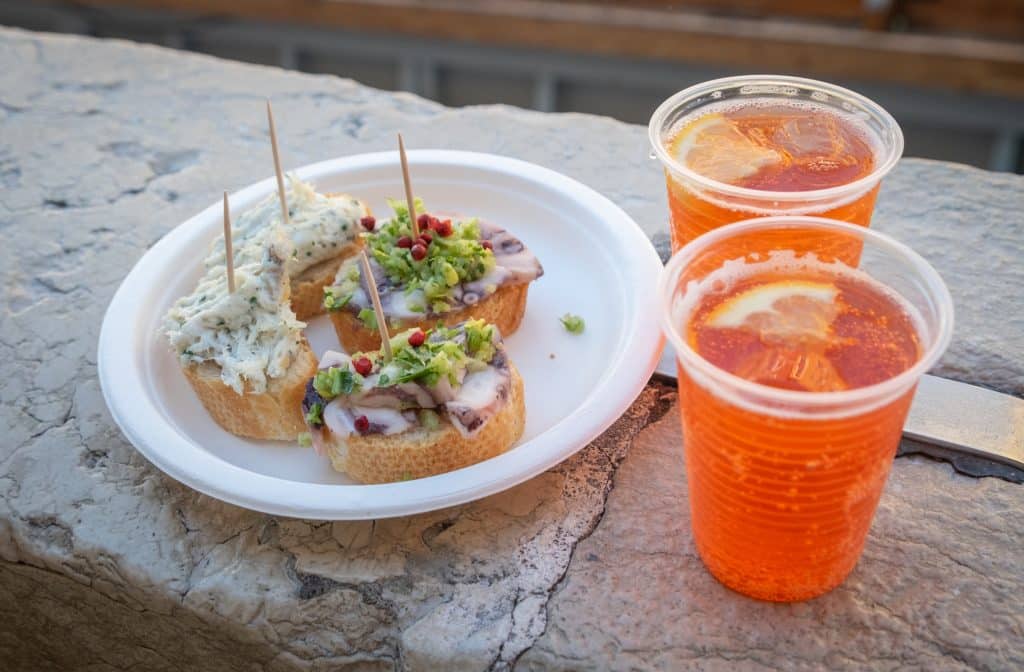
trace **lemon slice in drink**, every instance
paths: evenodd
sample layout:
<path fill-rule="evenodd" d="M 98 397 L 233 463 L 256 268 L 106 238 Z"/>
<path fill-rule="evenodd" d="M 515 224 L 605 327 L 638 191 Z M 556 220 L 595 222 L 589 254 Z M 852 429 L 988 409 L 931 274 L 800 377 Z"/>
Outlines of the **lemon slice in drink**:
<path fill-rule="evenodd" d="M 741 133 L 731 121 L 722 115 L 712 113 L 699 118 L 685 126 L 670 143 L 670 151 L 679 162 L 701 175 L 720 182 L 733 184 L 756 173 L 764 167 L 780 162 L 783 158 L 779 152 L 760 145 Z"/>
<path fill-rule="evenodd" d="M 765 341 L 783 343 L 791 345 L 810 342 L 827 343 L 831 336 L 831 325 L 840 310 L 837 302 L 838 290 L 833 284 L 809 281 L 794 281 L 772 282 L 757 286 L 733 296 L 711 311 L 705 322 L 707 326 L 719 328 L 745 328 L 758 332 Z"/>

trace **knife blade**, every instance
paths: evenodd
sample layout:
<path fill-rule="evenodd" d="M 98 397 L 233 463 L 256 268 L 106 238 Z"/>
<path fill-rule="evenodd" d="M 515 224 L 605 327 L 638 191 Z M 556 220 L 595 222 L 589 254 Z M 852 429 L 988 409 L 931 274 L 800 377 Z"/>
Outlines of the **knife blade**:
<path fill-rule="evenodd" d="M 974 476 L 995 476 L 1019 483 L 1024 483 L 1024 400 L 1008 395 L 964 383 L 925 374 L 921 379 L 904 428 L 900 454 L 921 453 L 949 462 L 958 470 Z M 675 352 L 670 343 L 666 345 L 655 372 L 659 376 L 675 381 L 677 376 Z"/>

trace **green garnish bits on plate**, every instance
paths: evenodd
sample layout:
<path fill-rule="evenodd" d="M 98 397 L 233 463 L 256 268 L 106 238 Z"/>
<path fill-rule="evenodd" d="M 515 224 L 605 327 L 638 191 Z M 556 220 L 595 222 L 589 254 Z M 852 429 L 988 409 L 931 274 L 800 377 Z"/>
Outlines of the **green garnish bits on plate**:
<path fill-rule="evenodd" d="M 570 333 L 577 335 L 583 333 L 585 326 L 585 322 L 583 318 L 579 316 L 567 313 L 559 319 L 565 329 Z"/>

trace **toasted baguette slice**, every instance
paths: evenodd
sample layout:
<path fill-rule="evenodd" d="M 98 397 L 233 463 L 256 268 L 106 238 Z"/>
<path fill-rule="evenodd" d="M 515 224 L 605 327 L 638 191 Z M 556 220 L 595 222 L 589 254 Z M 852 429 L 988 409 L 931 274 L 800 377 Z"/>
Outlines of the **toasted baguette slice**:
<path fill-rule="evenodd" d="M 324 287 L 329 286 L 333 283 L 339 268 L 344 261 L 358 252 L 362 245 L 362 239 L 357 237 L 353 242 L 341 248 L 336 256 L 314 265 L 307 269 L 297 276 L 291 279 L 291 294 L 290 305 L 298 320 L 306 321 L 324 312 Z"/>
<path fill-rule="evenodd" d="M 347 259 L 357 253 L 363 245 L 361 236 L 356 235 L 352 242 L 340 248 L 335 256 L 311 266 L 296 277 L 291 278 L 291 294 L 290 305 L 298 320 L 306 321 L 325 312 L 323 304 L 324 287 L 332 285 L 340 266 Z M 327 198 L 352 198 L 346 194 L 328 193 Z M 370 208 L 364 204 L 367 215 L 373 216 Z"/>
<path fill-rule="evenodd" d="M 301 406 L 307 382 L 317 372 L 317 359 L 304 338 L 297 356 L 292 362 L 285 376 L 269 379 L 266 390 L 258 394 L 250 390 L 241 395 L 221 380 L 220 367 L 211 361 L 183 367 L 184 374 L 207 411 L 222 428 L 235 435 L 254 438 L 292 441 L 306 429 Z"/>
<path fill-rule="evenodd" d="M 388 320 L 388 325 L 394 333 L 417 327 L 426 331 L 435 327 L 439 319 L 447 326 L 452 326 L 468 319 L 481 319 L 497 326 L 504 338 L 517 331 L 525 312 L 529 283 L 501 286 L 492 294 L 471 306 L 439 316 L 417 320 Z M 343 309 L 328 312 L 340 343 L 350 353 L 377 350 L 382 346 L 378 330 L 368 328 L 352 312 Z"/>
<path fill-rule="evenodd" d="M 334 468 L 365 484 L 393 482 L 442 474 L 486 460 L 503 453 L 522 436 L 526 417 L 523 382 L 515 366 L 509 361 L 511 381 L 509 398 L 503 408 L 486 422 L 475 435 L 466 438 L 446 419 L 442 419 L 439 426 L 432 430 L 422 427 L 391 435 L 372 434 L 363 436 L 355 434 L 342 438 L 335 437 L 325 429 L 327 453 Z"/>

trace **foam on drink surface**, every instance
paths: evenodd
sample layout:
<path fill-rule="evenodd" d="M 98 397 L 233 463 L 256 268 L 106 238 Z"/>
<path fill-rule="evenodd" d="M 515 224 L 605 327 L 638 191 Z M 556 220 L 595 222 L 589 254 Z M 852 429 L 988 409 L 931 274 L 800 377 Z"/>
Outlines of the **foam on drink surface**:
<path fill-rule="evenodd" d="M 719 368 L 750 381 L 774 387 L 801 391 L 830 392 L 859 388 L 885 381 L 910 368 L 922 356 L 914 310 L 895 292 L 864 274 L 839 262 L 822 263 L 812 255 L 797 256 L 791 252 L 775 252 L 765 261 L 732 260 L 699 282 L 691 282 L 676 312 L 690 346 L 702 357 Z"/>
<path fill-rule="evenodd" d="M 879 139 L 860 118 L 826 105 L 809 101 L 789 101 L 772 98 L 711 103 L 677 121 L 666 134 L 665 143 L 675 159 L 701 175 L 733 186 L 770 191 L 808 191 L 844 185 L 869 175 L 875 168 L 876 158 L 881 152 Z"/>

